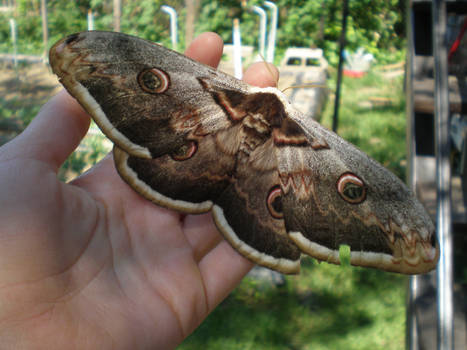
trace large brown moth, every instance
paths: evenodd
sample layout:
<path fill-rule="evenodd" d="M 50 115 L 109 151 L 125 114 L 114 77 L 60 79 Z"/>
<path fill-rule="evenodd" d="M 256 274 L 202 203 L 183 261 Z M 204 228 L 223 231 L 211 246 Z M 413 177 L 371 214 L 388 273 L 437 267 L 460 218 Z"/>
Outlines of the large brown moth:
<path fill-rule="evenodd" d="M 428 272 L 436 266 L 440 254 L 433 224 L 422 206 L 398 178 L 350 144 L 293 108 L 281 92 L 273 88 L 257 88 L 161 46 L 142 39 L 119 33 L 94 31 L 71 35 L 55 44 L 50 51 L 50 64 L 64 86 L 80 103 L 114 144 L 114 159 L 119 174 L 135 190 L 158 205 L 193 214 L 211 211 L 218 229 L 236 250 L 253 262 L 284 273 L 298 273 L 302 251 L 319 260 L 339 264 L 339 247 L 344 244 L 350 246 L 350 264 L 409 274 Z"/>

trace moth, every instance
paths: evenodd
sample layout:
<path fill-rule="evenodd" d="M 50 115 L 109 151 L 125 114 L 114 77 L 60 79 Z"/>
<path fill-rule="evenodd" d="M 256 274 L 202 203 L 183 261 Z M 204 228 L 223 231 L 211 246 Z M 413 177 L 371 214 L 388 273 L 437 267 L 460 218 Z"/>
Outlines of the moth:
<path fill-rule="evenodd" d="M 350 264 L 409 274 L 423 273 L 435 269 L 439 256 L 439 248 L 432 221 L 420 203 L 398 178 L 358 149 L 294 109 L 281 92 L 274 88 L 257 88 L 164 47 L 139 38 L 119 33 L 92 31 L 71 35 L 57 42 L 50 50 L 50 64 L 64 86 L 89 113 L 104 133 L 114 144 L 113 153 L 116 167 L 120 175 L 132 188 L 155 204 L 189 214 L 196 214 L 211 211 L 216 225 L 227 241 L 241 254 L 255 263 L 287 274 L 299 272 L 301 254 L 305 253 L 321 261 L 340 264 L 339 246 L 350 246 Z"/>

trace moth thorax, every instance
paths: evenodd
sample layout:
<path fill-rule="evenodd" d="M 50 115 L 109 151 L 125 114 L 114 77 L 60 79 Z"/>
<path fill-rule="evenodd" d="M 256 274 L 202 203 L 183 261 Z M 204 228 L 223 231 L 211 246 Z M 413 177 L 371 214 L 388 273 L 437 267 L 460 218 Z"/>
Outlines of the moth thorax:
<path fill-rule="evenodd" d="M 266 135 L 270 134 L 270 125 L 269 125 L 261 114 L 256 114 L 252 115 L 248 114 L 244 119 L 243 121 L 243 125 L 248 128 L 251 129 L 255 130 L 257 133 L 261 134 Z"/>

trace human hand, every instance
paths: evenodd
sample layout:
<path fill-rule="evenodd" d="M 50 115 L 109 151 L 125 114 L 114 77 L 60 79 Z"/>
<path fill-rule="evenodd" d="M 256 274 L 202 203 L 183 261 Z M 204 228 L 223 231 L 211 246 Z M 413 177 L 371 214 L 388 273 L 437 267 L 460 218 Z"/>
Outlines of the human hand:
<path fill-rule="evenodd" d="M 0 342 L 2 348 L 87 349 L 140 349 L 147 348 L 168 349 L 176 346 L 199 325 L 202 320 L 228 295 L 253 265 L 235 252 L 219 234 L 209 214 L 194 216 L 181 214 L 161 208 L 144 199 L 131 189 L 117 174 L 111 154 L 84 174 L 66 185 L 57 179 L 58 168 L 84 137 L 90 122 L 89 117 L 72 97 L 62 91 L 45 105 L 24 133 L 0 148 Z M 196 39 L 186 52 L 188 56 L 212 66 L 218 65 L 222 51 L 222 39 L 211 33 L 205 33 Z M 261 62 L 246 72 L 245 81 L 260 86 L 274 85 L 276 80 Z"/>

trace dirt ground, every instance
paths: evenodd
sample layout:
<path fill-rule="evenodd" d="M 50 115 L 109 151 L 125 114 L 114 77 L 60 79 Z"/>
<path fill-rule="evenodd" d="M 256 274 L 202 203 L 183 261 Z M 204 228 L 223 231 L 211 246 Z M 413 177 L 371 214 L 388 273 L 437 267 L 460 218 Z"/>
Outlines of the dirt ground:
<path fill-rule="evenodd" d="M 24 102 L 29 104 L 38 101 L 45 101 L 60 90 L 60 85 L 56 77 L 52 72 L 49 66 L 43 63 L 23 64 L 20 63 L 16 69 L 11 63 L 3 63 L 0 67 L 0 95 L 4 101 L 8 101 L 12 99 L 20 97 Z"/>
<path fill-rule="evenodd" d="M 0 146 L 10 140 L 22 131 L 47 101 L 63 88 L 47 64 L 41 63 L 21 64 L 16 68 L 10 63 L 4 63 L 0 63 Z M 62 167 L 59 174 L 61 179 L 68 180 L 73 178 L 94 164 L 104 155 L 111 150 L 112 144 L 98 129 L 94 124 L 77 149 L 69 158 Z"/>
<path fill-rule="evenodd" d="M 32 64 L 20 63 L 15 67 L 11 62 L 0 62 L 0 144 L 7 141 L 23 130 L 26 125 L 34 116 L 42 105 L 61 89 L 57 79 L 46 64 L 42 63 L 30 63 Z"/>

